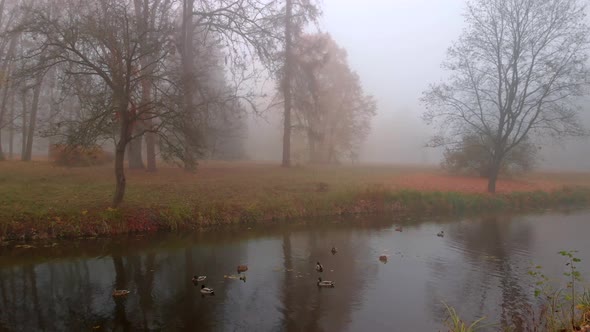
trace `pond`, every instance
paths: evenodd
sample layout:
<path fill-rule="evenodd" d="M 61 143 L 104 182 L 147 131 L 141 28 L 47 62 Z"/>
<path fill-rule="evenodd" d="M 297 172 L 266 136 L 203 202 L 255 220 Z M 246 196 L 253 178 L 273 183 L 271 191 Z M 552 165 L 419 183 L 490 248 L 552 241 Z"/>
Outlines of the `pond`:
<path fill-rule="evenodd" d="M 542 266 L 547 275 L 560 276 L 564 269 L 564 259 L 556 254 L 560 250 L 579 249 L 578 257 L 582 259 L 580 270 L 587 273 L 590 260 L 590 211 L 573 211 L 523 215 L 502 215 L 456 218 L 420 218 L 381 216 L 362 216 L 344 220 L 336 218 L 286 224 L 247 226 L 213 231 L 106 239 L 87 239 L 32 244 L 33 248 L 13 243 L 0 247 L 0 330 L 25 331 L 83 331 L 183 330 L 197 331 L 442 331 L 447 314 L 443 302 L 455 307 L 465 320 L 487 316 L 489 322 L 518 322 L 526 304 L 534 302 L 531 278 L 526 274 L 533 264 Z M 203 296 L 191 281 L 191 275 L 207 275 L 205 285 L 214 289 L 215 296 Z M 317 288 L 316 261 L 324 266 L 323 279 L 335 281 L 335 288 Z M 236 268 L 240 263 L 248 266 L 245 281 L 238 279 Z M 125 297 L 112 297 L 113 289 L 125 289 L 131 292 Z M 387 263 L 379 261 L 380 255 L 387 255 Z M 331 253 L 332 245 L 338 249 L 336 254 Z M 442 229 L 444 237 L 436 236 Z"/>

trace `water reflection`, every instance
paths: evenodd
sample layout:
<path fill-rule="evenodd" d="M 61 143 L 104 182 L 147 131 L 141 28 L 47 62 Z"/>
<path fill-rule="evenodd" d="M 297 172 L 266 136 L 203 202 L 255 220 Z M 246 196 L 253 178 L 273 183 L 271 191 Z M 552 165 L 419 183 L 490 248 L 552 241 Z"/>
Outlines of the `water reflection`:
<path fill-rule="evenodd" d="M 529 285 L 522 282 L 522 278 L 530 266 L 530 262 L 527 253 L 531 252 L 532 224 L 514 221 L 512 217 L 504 215 L 502 216 L 489 216 L 467 220 L 450 225 L 448 240 L 448 245 L 451 250 L 462 255 L 461 262 L 452 263 L 452 270 L 448 271 L 445 280 L 453 282 L 444 286 L 446 290 L 442 296 L 446 302 L 455 307 L 461 312 L 469 312 L 471 316 L 478 317 L 488 316 L 491 321 L 499 322 L 501 326 L 515 325 L 522 328 L 522 321 L 518 314 L 524 310 L 531 299 Z M 440 306 L 434 305 L 430 308 L 442 321 L 447 313 Z M 432 265 L 433 274 L 437 274 L 442 269 L 440 261 Z M 442 280 L 433 276 L 431 280 Z M 495 307 L 488 304 L 494 303 Z"/>
<path fill-rule="evenodd" d="M 284 262 L 281 311 L 283 315 L 282 328 L 288 331 L 340 331 L 344 330 L 367 282 L 371 280 L 375 271 L 359 269 L 358 262 L 367 259 L 367 237 L 361 235 L 364 231 L 359 229 L 357 233 L 347 230 L 320 230 L 312 233 L 284 233 L 282 249 Z M 316 283 L 319 276 L 326 280 L 336 281 L 337 288 L 332 289 L 322 289 L 317 287 Z M 315 265 L 317 261 L 321 262 L 324 268 L 323 273 L 315 272 Z M 338 253 L 334 255 L 330 252 L 333 246 L 338 246 Z"/>
<path fill-rule="evenodd" d="M 521 323 L 518 313 L 532 298 L 526 272 L 532 261 L 547 266 L 549 273 L 560 273 L 561 262 L 555 252 L 562 249 L 578 249 L 582 259 L 589 259 L 584 236 L 590 229 L 585 211 L 569 215 L 495 216 L 457 220 L 402 221 L 389 217 L 360 218 L 346 222 L 264 227 L 252 229 L 229 229 L 219 232 L 108 240 L 66 241 L 53 246 L 24 249 L 6 247 L 0 248 L 0 330 L 29 331 L 60 331 L 69 330 L 122 331 L 145 330 L 228 331 L 247 330 L 276 331 L 439 330 L 446 315 L 441 300 L 455 306 L 467 320 L 485 315 L 504 324 Z M 215 296 L 204 298 L 190 280 L 195 275 L 207 275 L 206 285 L 215 289 Z M 336 281 L 336 289 L 318 289 L 316 282 L 318 275 L 314 268 L 316 260 L 324 265 L 323 279 Z M 224 277 L 235 273 L 239 264 L 248 264 L 247 282 Z M 131 293 L 126 297 L 111 297 L 113 289 L 128 289 Z M 378 257 L 383 254 L 388 255 L 388 264 L 381 264 Z M 403 232 L 395 231 L 397 223 L 403 225 Z M 445 238 L 435 236 L 441 230 L 445 230 Z M 337 254 L 330 253 L 333 246 L 338 248 Z"/>

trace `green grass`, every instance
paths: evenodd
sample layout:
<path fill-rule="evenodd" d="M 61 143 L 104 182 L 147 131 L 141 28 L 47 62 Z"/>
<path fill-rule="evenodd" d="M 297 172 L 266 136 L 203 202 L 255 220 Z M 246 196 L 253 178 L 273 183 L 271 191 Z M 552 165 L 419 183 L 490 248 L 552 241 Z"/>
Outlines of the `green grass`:
<path fill-rule="evenodd" d="M 590 200 L 590 187 L 578 187 L 547 191 L 508 192 L 492 195 L 476 192 L 443 191 L 414 189 L 403 180 L 420 178 L 421 174 L 434 175 L 444 180 L 445 176 L 432 169 L 384 166 L 343 167 L 311 167 L 284 169 L 276 165 L 255 163 L 205 163 L 193 174 L 174 168 L 162 168 L 155 174 L 142 171 L 127 171 L 127 192 L 123 206 L 115 210 L 108 208 L 114 188 L 114 176 L 111 167 L 69 168 L 58 167 L 46 162 L 0 162 L 0 238 L 89 236 L 205 227 L 222 224 L 259 222 L 302 217 L 382 212 L 454 214 L 494 210 L 520 210 L 562 205 L 587 205 Z M 464 178 L 448 177 L 451 184 L 460 182 Z"/>
<path fill-rule="evenodd" d="M 460 318 L 458 314 L 454 308 L 449 306 L 444 302 L 446 309 L 449 316 L 446 322 L 447 327 L 449 328 L 449 332 L 474 332 L 484 328 L 481 323 L 486 319 L 483 317 L 469 324 L 465 322 Z"/>

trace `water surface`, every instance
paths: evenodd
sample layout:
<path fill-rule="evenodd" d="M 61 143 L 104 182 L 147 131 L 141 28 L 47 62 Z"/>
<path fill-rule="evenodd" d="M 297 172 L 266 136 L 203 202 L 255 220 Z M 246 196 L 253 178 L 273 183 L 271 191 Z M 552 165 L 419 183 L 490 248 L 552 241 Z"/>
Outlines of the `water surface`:
<path fill-rule="evenodd" d="M 15 243 L 0 247 L 0 330 L 25 331 L 83 331 L 185 330 L 192 331 L 441 331 L 446 314 L 442 301 L 452 305 L 468 320 L 484 316 L 495 322 L 518 322 L 523 307 L 532 300 L 531 280 L 526 273 L 533 263 L 540 264 L 549 275 L 559 276 L 564 268 L 563 261 L 556 253 L 560 250 L 578 249 L 582 261 L 581 271 L 589 272 L 584 263 L 590 262 L 590 211 L 515 216 L 505 215 L 467 218 L 426 218 L 419 220 L 387 216 L 359 217 L 348 220 L 332 219 L 287 225 L 264 225 L 205 232 L 154 236 L 37 243 L 34 248 L 15 247 Z M 215 289 L 215 296 L 203 297 L 190 281 L 192 274 L 207 275 L 206 285 Z M 318 275 L 313 268 L 317 260 L 326 268 L 321 277 L 337 282 L 334 289 L 318 289 L 315 283 Z M 248 264 L 247 282 L 225 277 L 235 275 L 237 264 Z M 131 292 L 125 300 L 111 297 L 113 289 L 126 289 Z M 385 265 L 378 258 L 382 254 L 389 256 Z M 330 251 L 335 245 L 339 252 L 333 256 Z M 403 232 L 395 231 L 398 225 L 403 226 Z M 445 237 L 435 236 L 443 229 Z"/>

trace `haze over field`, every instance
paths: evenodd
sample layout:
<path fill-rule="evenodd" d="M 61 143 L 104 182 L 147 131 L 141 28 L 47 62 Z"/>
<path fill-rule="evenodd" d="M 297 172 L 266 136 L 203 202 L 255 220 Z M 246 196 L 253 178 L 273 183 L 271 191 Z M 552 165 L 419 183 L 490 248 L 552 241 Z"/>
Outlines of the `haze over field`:
<path fill-rule="evenodd" d="M 442 155 L 440 149 L 422 148 L 434 131 L 419 118 L 425 107 L 418 101 L 427 86 L 443 79 L 446 75 L 440 66 L 445 57 L 447 49 L 459 36 L 465 25 L 462 13 L 465 8 L 465 0 L 399 0 L 393 1 L 371 0 L 363 1 L 361 6 L 356 0 L 324 0 L 320 29 L 330 33 L 337 43 L 347 51 L 351 68 L 358 73 L 366 92 L 375 96 L 378 105 L 377 114 L 373 119 L 371 131 L 362 148 L 361 161 L 371 163 L 427 164 L 439 165 Z M 588 138 L 574 138 L 558 142 L 545 142 L 538 168 L 556 170 L 590 170 L 590 147 Z M 282 122 L 281 111 L 266 114 L 265 119 L 249 119 L 248 155 L 253 159 L 280 160 L 281 154 Z M 585 126 L 590 128 L 590 105 L 580 114 Z"/>
<path fill-rule="evenodd" d="M 590 16 L 589 0 L 0 0 L 0 331 L 95 331 L 146 330 L 213 331 L 488 331 L 590 331 L 590 246 Z"/>
<path fill-rule="evenodd" d="M 590 21 L 585 0 L 420 0 L 416 1 L 288 0 L 84 0 L 41 1 L 7 0 L 0 2 L 0 71 L 7 73 L 0 87 L 0 159 L 29 161 L 38 156 L 64 166 L 114 165 L 116 185 L 114 205 L 122 204 L 126 189 L 125 169 L 144 170 L 156 174 L 160 167 L 180 166 L 190 172 L 198 170 L 199 162 L 208 160 L 243 161 L 270 161 L 267 166 L 370 164 L 441 166 L 447 173 L 488 179 L 488 192 L 495 193 L 498 178 L 525 175 L 534 170 L 589 170 L 590 84 Z"/>

